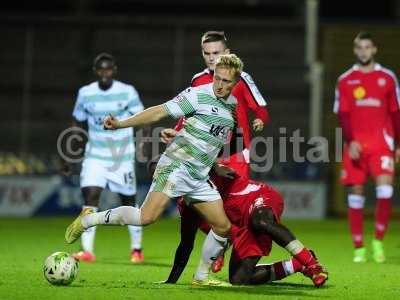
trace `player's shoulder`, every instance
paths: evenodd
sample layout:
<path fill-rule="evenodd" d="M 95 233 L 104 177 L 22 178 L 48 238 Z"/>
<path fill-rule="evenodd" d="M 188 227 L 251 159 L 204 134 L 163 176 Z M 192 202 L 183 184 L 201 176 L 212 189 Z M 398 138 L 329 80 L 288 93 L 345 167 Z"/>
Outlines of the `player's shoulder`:
<path fill-rule="evenodd" d="M 98 85 L 97 81 L 90 83 L 81 87 L 78 92 L 82 95 L 87 93 L 91 93 L 97 90 L 98 89 Z"/>
<path fill-rule="evenodd" d="M 341 82 L 346 80 L 353 76 L 357 70 L 356 66 L 354 65 L 353 65 L 341 74 L 340 74 L 338 78 L 338 82 Z"/>
<path fill-rule="evenodd" d="M 202 71 L 193 75 L 191 82 L 192 85 L 196 82 L 209 77 L 210 73 L 211 73 L 209 69 L 207 68 Z"/>
<path fill-rule="evenodd" d="M 113 85 L 115 85 L 115 89 L 116 88 L 120 90 L 136 91 L 135 87 L 131 84 L 122 82 L 123 81 L 114 80 Z"/>
<path fill-rule="evenodd" d="M 243 81 L 248 84 L 253 84 L 255 83 L 251 75 L 248 73 L 244 71 L 242 71 L 240 75 L 241 82 L 242 81 Z"/>
<path fill-rule="evenodd" d="M 375 70 L 379 72 L 383 75 L 387 77 L 396 82 L 397 82 L 397 78 L 395 72 L 390 69 L 385 67 L 380 64 L 376 64 L 375 66 Z"/>

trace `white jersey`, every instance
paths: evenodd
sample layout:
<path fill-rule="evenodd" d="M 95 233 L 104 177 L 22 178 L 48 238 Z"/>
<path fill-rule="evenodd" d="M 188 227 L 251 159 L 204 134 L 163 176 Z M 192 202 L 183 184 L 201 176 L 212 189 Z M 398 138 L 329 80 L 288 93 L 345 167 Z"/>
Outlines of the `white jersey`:
<path fill-rule="evenodd" d="M 207 178 L 209 172 L 224 144 L 229 143 L 235 124 L 235 119 L 234 114 L 237 102 L 235 97 L 231 95 L 226 100 L 217 98 L 213 91 L 212 83 L 186 89 L 176 97 L 163 105 L 168 114 L 175 118 L 186 117 L 185 125 L 167 148 L 164 154 L 171 159 L 184 165 L 191 176 L 195 179 L 202 179 Z"/>
<path fill-rule="evenodd" d="M 133 164 L 135 156 L 135 148 L 133 136 L 133 128 L 120 129 L 115 131 L 104 130 L 103 125 L 104 118 L 110 114 L 119 119 L 128 117 L 144 109 L 143 105 L 136 90 L 133 86 L 114 80 L 111 88 L 105 91 L 99 88 L 98 82 L 94 82 L 88 85 L 82 87 L 79 91 L 73 113 L 73 117 L 80 122 L 87 121 L 89 136 L 85 151 L 85 159 L 92 159 L 107 165 L 112 165 L 116 163 L 120 163 L 129 162 Z"/>

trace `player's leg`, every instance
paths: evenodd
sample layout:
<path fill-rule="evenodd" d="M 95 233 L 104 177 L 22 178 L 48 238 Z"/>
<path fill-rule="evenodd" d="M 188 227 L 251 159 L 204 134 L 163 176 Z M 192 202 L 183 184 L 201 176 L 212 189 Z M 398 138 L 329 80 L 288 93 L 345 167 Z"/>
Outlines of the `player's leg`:
<path fill-rule="evenodd" d="M 265 284 L 285 278 L 295 273 L 301 272 L 305 267 L 294 258 L 288 260 L 276 262 L 272 264 L 257 264 L 261 257 L 249 257 L 242 259 L 235 259 L 236 256 L 233 250 L 229 265 L 229 281 L 234 285 L 254 285 Z"/>
<path fill-rule="evenodd" d="M 84 204 L 82 208 L 82 212 L 88 210 L 97 212 L 98 208 L 99 200 L 102 191 L 106 185 L 106 170 L 100 161 L 89 159 L 85 159 L 82 164 L 82 168 L 80 176 L 80 183 L 82 195 L 84 200 Z M 74 257 L 79 260 L 84 261 L 91 262 L 95 260 L 94 251 L 94 242 L 96 230 L 95 226 L 84 231 L 81 238 L 82 251 L 74 254 Z"/>
<path fill-rule="evenodd" d="M 193 204 L 193 206 L 211 227 L 211 229 L 206 238 L 203 244 L 200 262 L 194 277 L 194 284 L 198 284 L 208 279 L 210 269 L 213 262 L 224 248 L 228 241 L 228 237 L 231 226 L 231 224 L 224 211 L 222 199 L 219 199 L 214 201 L 198 202 Z"/>
<path fill-rule="evenodd" d="M 156 221 L 167 206 L 171 198 L 182 195 L 177 189 L 184 184 L 178 180 L 182 180 L 182 170 L 179 162 L 175 162 L 163 156 L 159 162 L 160 168 L 156 170 L 153 182 L 143 204 L 140 208 L 129 206 L 122 206 L 102 212 L 95 213 L 89 210 L 82 212 L 67 229 L 65 235 L 65 239 L 67 243 L 73 243 L 81 234 L 85 229 L 99 224 L 112 225 L 148 225 Z"/>
<path fill-rule="evenodd" d="M 275 242 L 280 246 L 286 249 L 297 261 L 305 267 L 304 274 L 312 279 L 315 285 L 319 286 L 324 284 L 328 277 L 328 274 L 318 262 L 312 252 L 303 245 L 287 227 L 277 221 L 277 217 L 272 208 L 260 206 L 254 209 L 253 210 L 250 217 L 251 225 L 254 231 L 263 234 L 269 235 L 272 239 Z"/>
<path fill-rule="evenodd" d="M 80 261 L 89 262 L 94 262 L 96 259 L 94 252 L 94 241 L 95 239 L 96 227 L 91 227 L 86 230 L 82 233 L 81 240 L 81 246 L 82 250 L 78 252 L 73 254 L 74 258 Z M 100 196 L 103 188 L 95 186 L 88 187 L 84 187 L 81 189 L 82 195 L 84 199 L 84 204 L 82 207 L 82 211 L 86 209 L 90 209 L 94 211 L 98 211 L 98 205 Z"/>
<path fill-rule="evenodd" d="M 363 214 L 364 206 L 365 202 L 364 189 L 363 185 L 352 185 L 348 187 L 348 194 L 347 198 L 348 202 L 348 220 L 352 239 L 354 247 L 355 248 L 354 253 L 353 262 L 359 263 L 362 262 L 366 262 L 366 249 L 364 246 L 364 238 L 363 234 L 364 230 Z"/>
<path fill-rule="evenodd" d="M 374 261 L 381 263 L 385 261 L 385 257 L 383 245 L 383 239 L 387 230 L 390 218 L 391 210 L 391 205 L 393 193 L 394 162 L 393 153 L 385 153 L 381 155 L 372 156 L 370 162 L 370 169 L 375 179 L 376 189 L 376 198 L 375 221 L 375 237 L 372 241 L 372 254 Z"/>
<path fill-rule="evenodd" d="M 355 161 L 350 158 L 347 148 L 345 147 L 343 155 L 343 169 L 341 179 L 343 185 L 347 186 L 348 217 L 349 226 L 354 247 L 354 253 L 353 262 L 366 262 L 366 249 L 363 242 L 363 212 L 365 200 L 363 184 L 365 184 L 367 177 L 366 157 L 362 155 L 359 160 Z"/>
<path fill-rule="evenodd" d="M 140 263 L 144 261 L 144 255 L 142 249 L 142 226 L 140 226 L 128 225 L 128 229 L 130 237 L 131 262 L 134 263 Z M 137 207 L 136 202 L 136 195 L 125 195 L 119 192 L 119 196 L 121 200 L 121 202 L 123 206 L 127 206 L 131 205 L 135 207 Z"/>
<path fill-rule="evenodd" d="M 123 206 L 96 213 L 90 210 L 86 210 L 81 213 L 66 230 L 65 237 L 67 243 L 73 243 L 82 233 L 86 229 L 100 224 L 107 225 L 134 225 L 138 226 L 143 225 L 143 226 L 148 225 L 156 221 L 168 204 L 170 200 L 169 196 L 161 192 L 149 192 L 144 203 L 141 208 L 138 208 L 130 206 Z"/>

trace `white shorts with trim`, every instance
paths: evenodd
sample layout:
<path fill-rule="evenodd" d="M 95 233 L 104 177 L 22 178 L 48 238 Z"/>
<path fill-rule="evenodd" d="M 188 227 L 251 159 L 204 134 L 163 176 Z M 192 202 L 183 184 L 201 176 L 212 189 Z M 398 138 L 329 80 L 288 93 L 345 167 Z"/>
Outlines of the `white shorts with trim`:
<path fill-rule="evenodd" d="M 167 195 L 171 198 L 174 198 L 184 196 L 185 202 L 188 204 L 199 202 L 209 202 L 221 199 L 221 197 L 215 186 L 208 178 L 203 180 L 197 180 L 192 178 L 184 165 L 177 161 L 173 161 L 164 155 L 162 155 L 157 166 L 149 192 L 161 192 Z"/>
<path fill-rule="evenodd" d="M 93 186 L 105 188 L 108 187 L 110 191 L 129 196 L 136 194 L 137 189 L 136 186 L 136 179 L 134 169 L 134 162 L 124 162 L 115 170 L 104 164 L 100 160 L 86 158 L 83 162 L 80 177 L 80 184 L 81 188 L 86 187 Z"/>

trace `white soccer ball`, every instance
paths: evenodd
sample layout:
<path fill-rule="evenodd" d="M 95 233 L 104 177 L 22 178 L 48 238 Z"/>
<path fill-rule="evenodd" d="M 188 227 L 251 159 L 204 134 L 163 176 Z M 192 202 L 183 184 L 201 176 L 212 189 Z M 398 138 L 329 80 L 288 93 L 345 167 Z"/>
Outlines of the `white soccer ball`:
<path fill-rule="evenodd" d="M 55 252 L 45 259 L 44 265 L 43 272 L 44 270 L 44 275 L 48 282 L 54 285 L 69 285 L 76 277 L 78 273 L 79 267 L 78 262 L 69 254 L 65 252 Z"/>

